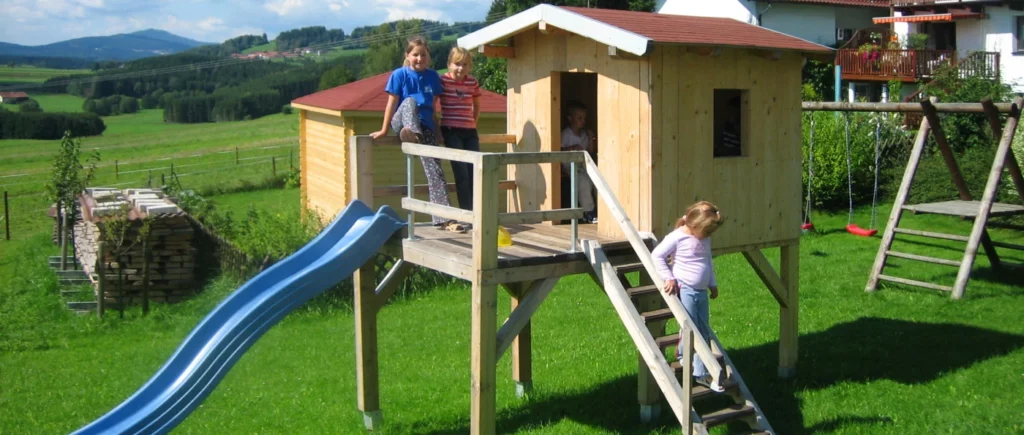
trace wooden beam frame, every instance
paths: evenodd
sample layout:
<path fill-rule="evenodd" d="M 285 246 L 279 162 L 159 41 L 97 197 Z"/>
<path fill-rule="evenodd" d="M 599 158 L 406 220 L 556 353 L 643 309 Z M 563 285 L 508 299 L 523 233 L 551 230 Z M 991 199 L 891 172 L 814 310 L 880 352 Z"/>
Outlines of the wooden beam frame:
<path fill-rule="evenodd" d="M 498 192 L 499 161 L 491 156 L 482 156 L 474 167 L 474 204 L 477 210 L 473 214 L 473 264 L 471 318 L 471 381 L 470 404 L 470 434 L 494 434 L 496 427 L 496 320 L 497 312 L 496 301 L 497 286 L 493 284 L 483 284 L 482 272 L 497 268 Z"/>
<path fill-rule="evenodd" d="M 515 338 L 525 326 L 529 324 L 531 317 L 554 288 L 560 278 L 556 277 L 536 281 L 522 294 L 517 299 L 517 305 L 498 331 L 496 337 L 496 358 L 500 358 L 511 345 Z"/>
<path fill-rule="evenodd" d="M 788 303 L 786 299 L 788 292 L 783 283 L 781 278 L 776 272 L 768 260 L 760 250 L 753 250 L 751 251 L 743 251 L 743 255 L 762 281 L 770 291 L 782 308 L 788 308 Z"/>
<path fill-rule="evenodd" d="M 1007 156 L 1005 164 L 1021 200 L 1024 201 L 1024 178 L 1019 163 L 1012 151 Z M 1003 133 L 998 110 L 989 97 L 981 101 L 984 108 L 995 138 L 1002 138 Z"/>
<path fill-rule="evenodd" d="M 615 58 L 626 60 L 636 60 L 642 57 L 634 54 L 619 50 L 615 46 L 609 45 L 608 48 L 608 55 Z"/>
<path fill-rule="evenodd" d="M 378 311 L 385 305 L 387 301 L 401 286 L 405 280 L 411 273 L 413 269 L 413 265 L 399 258 L 388 273 L 377 286 L 374 293 L 376 299 L 375 304 Z"/>
<path fill-rule="evenodd" d="M 779 362 L 778 373 L 779 377 L 788 379 L 794 377 L 796 373 L 796 364 L 798 359 L 799 317 L 799 244 L 780 247 L 780 254 L 781 258 L 780 265 L 780 281 L 782 288 L 786 290 L 785 301 L 785 306 L 780 306 L 780 315 Z"/>

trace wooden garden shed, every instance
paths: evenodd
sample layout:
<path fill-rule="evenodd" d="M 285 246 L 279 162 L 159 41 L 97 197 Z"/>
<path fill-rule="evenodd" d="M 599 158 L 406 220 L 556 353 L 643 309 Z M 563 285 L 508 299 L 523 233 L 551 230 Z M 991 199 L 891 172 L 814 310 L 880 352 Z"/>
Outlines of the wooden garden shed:
<path fill-rule="evenodd" d="M 601 172 L 639 230 L 665 235 L 687 206 L 697 200 L 711 200 L 722 209 L 728 224 L 715 237 L 715 250 L 722 252 L 795 243 L 800 236 L 801 168 L 801 71 L 807 57 L 832 58 L 832 49 L 790 36 L 730 19 L 539 5 L 459 39 L 458 45 L 508 60 L 508 132 L 517 136 L 516 151 L 559 151 L 564 120 L 563 111 L 569 100 L 582 101 L 589 109 L 588 123 L 599 139 L 598 162 Z M 517 182 L 519 195 L 509 207 L 527 211 L 561 207 L 560 171 L 553 165 L 511 167 L 509 177 Z M 614 219 L 599 219 L 598 234 L 609 237 L 622 236 Z M 732 133 L 740 147 L 728 147 L 729 121 L 737 123 Z M 609 217 L 607 206 L 598 200 L 600 217 Z"/>
<path fill-rule="evenodd" d="M 329 219 L 346 206 L 353 197 L 348 178 L 351 137 L 355 135 L 366 135 L 380 129 L 388 97 L 384 90 L 391 73 L 388 72 L 293 100 L 292 106 L 299 110 L 301 188 L 304 206 L 318 211 L 324 219 Z M 404 185 L 406 181 L 406 160 L 398 146 L 375 149 L 373 159 L 374 185 L 380 187 Z M 506 128 L 506 96 L 484 90 L 481 99 L 481 114 L 477 130 L 482 134 L 504 133 Z M 386 204 L 400 209 L 400 195 L 396 193 L 377 198 L 377 206 Z M 482 151 L 506 151 L 506 145 L 482 144 Z M 427 182 L 417 161 L 416 184 Z M 454 182 L 449 163 L 444 166 L 449 184 Z M 450 198 L 454 206 L 458 201 L 453 193 Z"/>

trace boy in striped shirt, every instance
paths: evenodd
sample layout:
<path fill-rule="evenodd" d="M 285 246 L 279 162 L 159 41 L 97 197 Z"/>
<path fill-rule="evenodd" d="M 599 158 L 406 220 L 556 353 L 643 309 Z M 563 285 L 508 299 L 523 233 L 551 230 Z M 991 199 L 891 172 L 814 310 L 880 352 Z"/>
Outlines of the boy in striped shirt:
<path fill-rule="evenodd" d="M 443 91 L 440 98 L 442 116 L 441 121 L 441 132 L 446 147 L 471 151 L 479 151 L 479 138 L 476 128 L 480 113 L 479 99 L 481 95 L 481 89 L 476 79 L 469 75 L 472 67 L 472 58 L 468 50 L 455 46 L 450 52 L 448 59 L 448 72 L 441 76 Z M 471 164 L 451 161 L 459 207 L 465 210 L 473 210 L 473 177 Z"/>

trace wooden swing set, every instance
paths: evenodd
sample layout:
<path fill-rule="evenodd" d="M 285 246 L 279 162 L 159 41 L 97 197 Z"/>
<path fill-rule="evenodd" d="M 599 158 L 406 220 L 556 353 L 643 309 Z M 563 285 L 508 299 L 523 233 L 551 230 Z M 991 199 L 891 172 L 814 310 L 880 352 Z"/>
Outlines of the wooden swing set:
<path fill-rule="evenodd" d="M 865 291 L 874 292 L 881 281 L 951 292 L 953 299 L 960 299 L 964 294 L 979 246 L 983 247 L 993 269 L 1016 266 L 1001 260 L 996 248 L 1024 251 L 1024 246 L 992 240 L 987 230 L 989 226 L 1024 231 L 1024 227 L 990 221 L 991 218 L 1024 215 L 1024 205 L 995 202 L 1003 171 L 1008 171 L 1020 199 L 1024 203 L 1024 178 L 1011 148 L 1024 101 L 1024 97 L 1019 96 L 1011 103 L 995 104 L 989 98 L 979 103 L 937 103 L 934 97 L 919 104 L 901 103 L 848 103 L 804 102 L 803 109 L 807 111 L 878 112 L 924 113 L 922 120 L 873 265 Z M 940 124 L 938 113 L 985 113 L 994 136 L 1000 138 L 986 184 L 980 200 L 973 198 Z M 908 204 L 909 192 L 930 135 L 933 137 L 959 194 L 959 200 L 916 204 Z M 950 286 L 884 274 L 889 257 L 949 266 L 959 268 L 954 284 Z M 958 261 L 894 251 L 892 247 L 896 234 L 909 236 L 966 242 L 962 258 Z M 904 211 L 952 216 L 973 220 L 971 232 L 967 236 L 904 228 L 899 226 Z M 1005 126 L 1000 119 L 1001 113 L 1006 115 Z"/>

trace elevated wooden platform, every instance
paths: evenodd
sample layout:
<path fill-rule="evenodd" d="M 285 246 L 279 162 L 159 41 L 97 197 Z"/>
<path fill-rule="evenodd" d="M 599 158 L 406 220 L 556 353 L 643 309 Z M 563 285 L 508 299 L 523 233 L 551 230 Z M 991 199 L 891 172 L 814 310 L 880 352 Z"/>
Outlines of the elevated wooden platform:
<path fill-rule="evenodd" d="M 911 211 L 915 213 L 924 213 L 968 217 L 977 217 L 981 208 L 981 201 L 968 201 L 958 200 L 933 203 L 926 203 L 902 206 L 904 210 Z M 1020 205 L 1001 203 L 992 203 L 989 217 L 1000 217 L 1024 214 L 1024 206 Z"/>
<path fill-rule="evenodd" d="M 578 243 L 575 250 L 571 249 L 571 225 L 530 224 L 504 225 L 512 237 L 513 245 L 508 247 L 498 247 L 497 269 L 483 272 L 483 279 L 488 285 L 557 277 L 588 272 L 593 269 Z M 415 239 L 408 239 L 406 234 L 394 238 L 385 249 L 385 253 L 415 264 L 471 281 L 476 270 L 473 260 L 473 231 L 460 234 L 444 230 L 427 223 L 417 224 L 414 230 Z M 629 247 L 626 240 L 613 240 L 598 235 L 596 224 L 580 224 L 579 229 L 579 240 L 594 239 L 613 250 L 616 246 Z"/>

